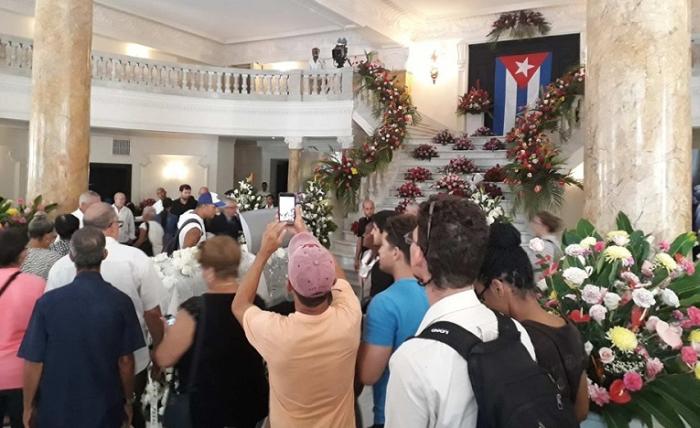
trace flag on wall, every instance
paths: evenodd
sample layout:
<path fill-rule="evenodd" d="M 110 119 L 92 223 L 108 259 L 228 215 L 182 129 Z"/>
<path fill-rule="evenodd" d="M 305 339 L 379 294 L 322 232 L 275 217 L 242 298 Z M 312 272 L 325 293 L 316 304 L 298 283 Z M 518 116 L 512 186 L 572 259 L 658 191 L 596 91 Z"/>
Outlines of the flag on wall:
<path fill-rule="evenodd" d="M 551 80 L 552 56 L 551 52 L 537 52 L 517 55 L 500 56 L 495 59 L 494 94 L 493 130 L 496 135 L 503 135 L 514 126 L 517 113 L 524 107 L 533 104 L 540 94 L 540 88 L 548 84 Z"/>

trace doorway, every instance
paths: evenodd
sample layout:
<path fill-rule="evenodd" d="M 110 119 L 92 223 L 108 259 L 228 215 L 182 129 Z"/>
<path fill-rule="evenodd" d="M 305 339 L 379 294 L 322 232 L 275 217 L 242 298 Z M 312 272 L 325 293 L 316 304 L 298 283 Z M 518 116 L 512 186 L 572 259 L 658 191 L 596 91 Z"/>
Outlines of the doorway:
<path fill-rule="evenodd" d="M 285 159 L 271 159 L 271 169 L 273 176 L 271 178 L 272 186 L 270 192 L 276 195 L 283 192 L 287 192 L 288 188 L 287 187 L 289 161 Z"/>
<path fill-rule="evenodd" d="M 89 174 L 89 189 L 98 193 L 104 202 L 113 203 L 114 193 L 121 192 L 126 195 L 127 201 L 131 201 L 132 164 L 90 163 Z M 132 201 L 137 205 L 138 202 Z"/>

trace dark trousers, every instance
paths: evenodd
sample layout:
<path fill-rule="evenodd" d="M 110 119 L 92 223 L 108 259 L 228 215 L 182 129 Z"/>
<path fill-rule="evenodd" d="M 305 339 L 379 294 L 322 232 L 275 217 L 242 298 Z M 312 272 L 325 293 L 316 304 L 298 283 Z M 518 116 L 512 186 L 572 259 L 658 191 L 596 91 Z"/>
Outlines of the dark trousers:
<path fill-rule="evenodd" d="M 22 419 L 23 415 L 23 395 L 21 389 L 14 389 L 12 390 L 4 390 L 0 391 L 0 426 L 4 426 L 3 424 L 5 416 L 9 416 L 10 420 L 10 428 L 23 428 L 23 423 Z"/>
<path fill-rule="evenodd" d="M 133 405 L 133 413 L 132 426 L 135 428 L 145 428 L 145 418 L 143 412 L 143 407 L 141 401 L 141 397 L 147 385 L 148 377 L 148 368 L 135 375 L 134 390 L 136 395 Z"/>

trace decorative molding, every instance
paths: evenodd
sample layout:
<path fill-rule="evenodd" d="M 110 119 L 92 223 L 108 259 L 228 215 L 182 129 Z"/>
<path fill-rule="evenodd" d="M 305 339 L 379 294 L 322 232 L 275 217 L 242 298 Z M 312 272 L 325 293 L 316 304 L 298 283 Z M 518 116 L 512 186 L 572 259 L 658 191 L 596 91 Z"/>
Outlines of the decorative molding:
<path fill-rule="evenodd" d="M 341 149 L 350 149 L 353 147 L 354 141 L 354 137 L 351 135 L 347 136 L 341 136 L 337 137 L 337 140 L 341 147 Z"/>
<path fill-rule="evenodd" d="M 299 149 L 303 149 L 303 137 L 299 136 L 287 136 L 289 137 L 285 137 L 284 141 L 288 146 L 290 150 Z"/>

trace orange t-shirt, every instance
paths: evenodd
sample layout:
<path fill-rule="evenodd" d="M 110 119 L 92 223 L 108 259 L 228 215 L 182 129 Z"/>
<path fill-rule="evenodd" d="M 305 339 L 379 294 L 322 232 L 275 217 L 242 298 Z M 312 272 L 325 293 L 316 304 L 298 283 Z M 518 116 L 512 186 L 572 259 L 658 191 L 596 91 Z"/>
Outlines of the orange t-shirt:
<path fill-rule="evenodd" d="M 338 280 L 332 291 L 333 300 L 329 308 L 320 315 L 309 315 L 298 313 L 285 316 L 262 310 L 254 306 L 246 310 L 243 319 L 243 328 L 248 339 L 268 363 L 270 382 L 270 422 L 272 428 L 355 428 L 353 384 L 356 358 L 360 340 L 361 310 L 359 302 L 347 281 Z"/>

